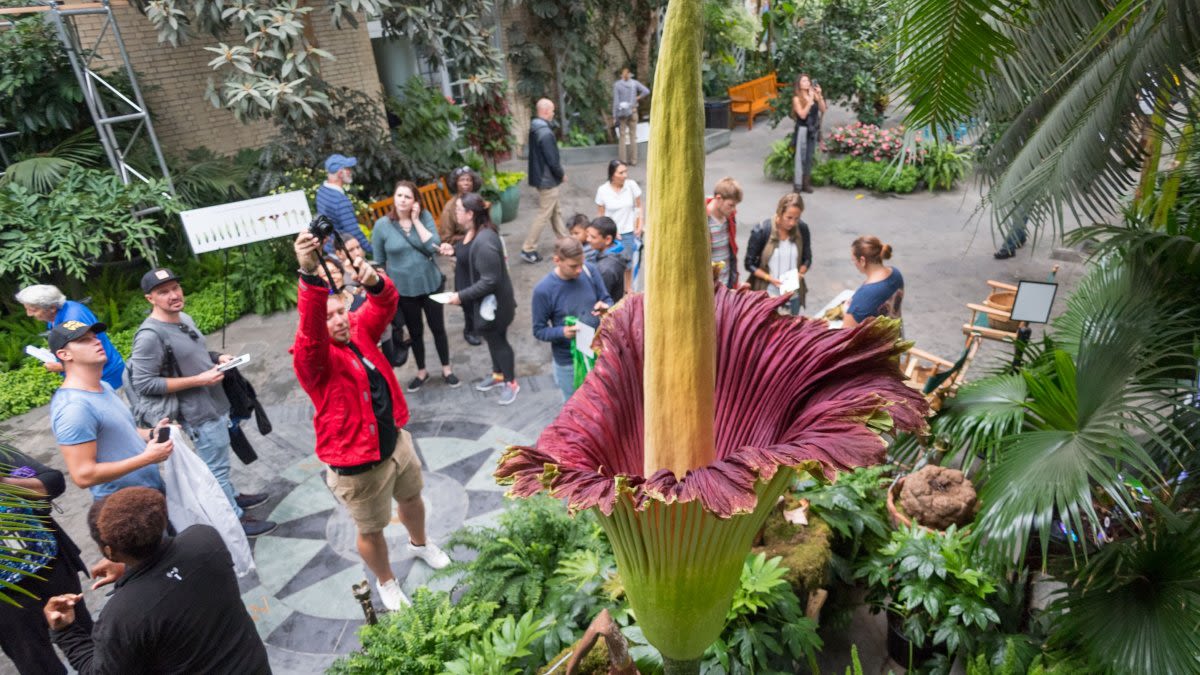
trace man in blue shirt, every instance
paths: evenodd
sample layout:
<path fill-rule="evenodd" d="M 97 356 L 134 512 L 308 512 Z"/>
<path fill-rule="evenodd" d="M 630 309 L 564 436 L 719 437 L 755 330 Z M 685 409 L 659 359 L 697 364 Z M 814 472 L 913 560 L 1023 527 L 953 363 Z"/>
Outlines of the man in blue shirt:
<path fill-rule="evenodd" d="M 52 429 L 72 479 L 78 486 L 90 489 L 94 498 L 102 498 L 124 487 L 141 486 L 163 491 L 165 487 L 156 465 L 169 457 L 173 449 L 173 441 L 157 442 L 152 437 L 154 429 L 138 429 L 127 406 L 101 377 L 106 359 L 104 349 L 96 336 L 107 329 L 103 323 L 87 323 L 71 320 L 53 328 L 49 337 L 50 348 L 63 364 L 66 376 L 62 386 L 55 393 L 51 402 Z M 161 420 L 159 426 L 166 424 L 167 420 Z"/>
<path fill-rule="evenodd" d="M 328 217 L 334 224 L 336 229 L 345 240 L 351 237 L 357 239 L 368 256 L 373 254 L 371 244 L 359 225 L 353 205 L 345 192 L 345 187 L 353 182 L 353 168 L 357 163 L 356 158 L 334 153 L 326 159 L 325 164 L 328 179 L 317 189 L 315 198 L 317 213 Z M 332 253 L 332 242 L 325 247 Z"/>
<path fill-rule="evenodd" d="M 68 321 L 76 321 L 90 325 L 98 322 L 97 318 L 87 306 L 77 301 L 67 300 L 65 296 L 57 287 L 50 285 L 35 285 L 24 288 L 16 294 L 16 299 L 23 304 L 27 315 L 45 323 L 48 330 Z M 101 378 L 115 390 L 121 389 L 124 367 L 124 359 L 111 342 L 106 333 L 102 331 L 97 336 L 104 348 L 107 359 Z M 63 373 L 63 367 L 60 362 L 44 364 L 48 371 Z"/>
<path fill-rule="evenodd" d="M 555 267 L 534 287 L 532 303 L 533 333 L 538 340 L 551 343 L 555 380 L 561 391 L 565 402 L 574 392 L 574 364 L 570 345 L 577 331 L 576 325 L 566 325 L 566 317 L 574 317 L 577 321 L 596 328 L 599 324 L 599 315 L 613 303 L 599 272 L 592 264 L 585 262 L 583 248 L 577 240 L 571 237 L 563 237 L 556 240 L 553 260 Z"/>

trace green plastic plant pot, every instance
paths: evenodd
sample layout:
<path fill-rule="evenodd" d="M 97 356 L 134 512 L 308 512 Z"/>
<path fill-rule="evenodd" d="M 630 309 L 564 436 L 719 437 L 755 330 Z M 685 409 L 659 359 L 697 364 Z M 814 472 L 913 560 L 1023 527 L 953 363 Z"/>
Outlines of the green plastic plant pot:
<path fill-rule="evenodd" d="M 519 186 L 513 185 L 504 190 L 499 200 L 502 206 L 503 212 L 501 222 L 505 223 L 513 221 L 517 217 L 519 209 L 520 193 Z"/>

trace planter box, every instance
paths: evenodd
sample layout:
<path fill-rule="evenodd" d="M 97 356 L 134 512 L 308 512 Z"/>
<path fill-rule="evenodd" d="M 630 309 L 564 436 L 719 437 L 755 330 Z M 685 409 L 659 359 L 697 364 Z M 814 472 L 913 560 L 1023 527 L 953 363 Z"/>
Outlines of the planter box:
<path fill-rule="evenodd" d="M 600 164 L 606 163 L 618 157 L 617 144 L 606 144 L 588 147 L 560 147 L 560 159 L 563 165 Z M 731 132 L 727 129 L 705 129 L 705 150 L 706 154 L 730 144 Z M 639 157 L 643 162 L 648 156 L 648 142 L 640 142 L 638 150 Z"/>

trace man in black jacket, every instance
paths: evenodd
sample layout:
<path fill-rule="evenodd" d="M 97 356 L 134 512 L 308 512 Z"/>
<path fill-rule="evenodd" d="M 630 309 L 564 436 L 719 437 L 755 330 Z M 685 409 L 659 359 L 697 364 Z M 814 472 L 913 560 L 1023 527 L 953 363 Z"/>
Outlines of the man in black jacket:
<path fill-rule="evenodd" d="M 521 251 L 521 260 L 532 264 L 543 260 L 537 251 L 538 241 L 546 224 L 550 223 L 556 239 L 567 235 L 559 203 L 559 187 L 567 179 L 560 160 L 556 139 L 550 123 L 554 119 L 555 105 L 548 99 L 543 98 L 536 103 L 536 116 L 531 122 L 528 144 L 528 171 L 530 184 L 538 190 L 539 202 L 539 211 L 531 225 Z"/>
<path fill-rule="evenodd" d="M 162 536 L 167 524 L 165 497 L 151 488 L 133 487 L 121 489 L 92 508 L 93 534 L 107 559 L 127 565 L 124 575 L 116 582 L 115 591 L 90 633 L 76 621 L 74 606 L 82 600 L 80 593 L 53 596 L 43 609 L 54 642 L 64 651 L 72 667 L 82 675 L 97 673 L 175 673 L 182 674 L 271 673 L 265 648 L 240 597 L 231 555 L 216 530 L 206 525 L 193 525 L 173 538 Z"/>

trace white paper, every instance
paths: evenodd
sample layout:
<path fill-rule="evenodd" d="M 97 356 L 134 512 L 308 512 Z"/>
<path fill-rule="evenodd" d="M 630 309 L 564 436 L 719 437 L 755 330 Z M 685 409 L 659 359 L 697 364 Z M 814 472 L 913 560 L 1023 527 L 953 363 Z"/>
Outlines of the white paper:
<path fill-rule="evenodd" d="M 430 294 L 430 299 L 441 304 L 448 304 L 452 294 L 451 292 L 441 292 L 443 293 Z"/>
<path fill-rule="evenodd" d="M 787 294 L 799 290 L 800 280 L 797 269 L 789 269 L 780 278 L 781 284 L 779 288 L 780 294 Z"/>
<path fill-rule="evenodd" d="M 26 354 L 48 364 L 57 362 L 57 359 L 54 354 L 47 349 L 35 346 L 27 345 L 24 349 Z"/>
<path fill-rule="evenodd" d="M 578 351 L 590 358 L 594 356 L 591 346 L 596 332 L 594 328 L 581 322 L 576 324 L 575 344 Z"/>
<path fill-rule="evenodd" d="M 218 371 L 223 372 L 235 368 L 237 368 L 249 362 L 251 358 L 249 354 L 243 354 L 224 364 L 219 365 L 217 369 Z"/>

